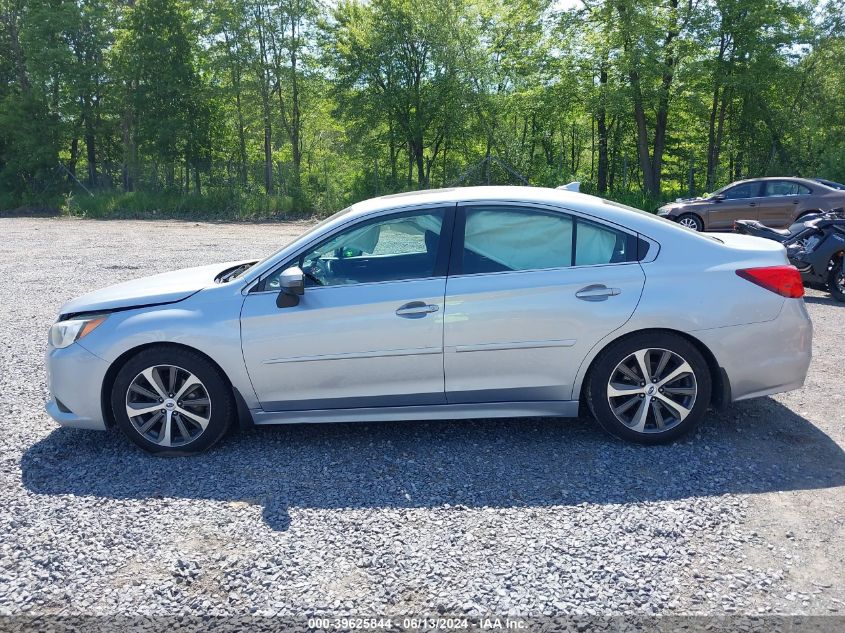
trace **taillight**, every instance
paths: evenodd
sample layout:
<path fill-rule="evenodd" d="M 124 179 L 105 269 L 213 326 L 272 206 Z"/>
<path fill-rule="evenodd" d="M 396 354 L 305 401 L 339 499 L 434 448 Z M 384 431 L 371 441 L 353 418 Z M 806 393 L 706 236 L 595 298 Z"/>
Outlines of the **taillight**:
<path fill-rule="evenodd" d="M 788 265 L 742 269 L 737 270 L 736 274 L 745 279 L 768 290 L 788 298 L 800 298 L 804 296 L 804 287 L 799 271 L 794 266 Z"/>

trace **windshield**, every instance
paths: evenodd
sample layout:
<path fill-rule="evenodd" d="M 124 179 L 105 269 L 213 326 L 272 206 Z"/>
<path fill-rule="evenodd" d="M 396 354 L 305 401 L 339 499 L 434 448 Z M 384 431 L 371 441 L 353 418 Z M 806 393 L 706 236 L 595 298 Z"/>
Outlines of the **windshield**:
<path fill-rule="evenodd" d="M 816 181 L 828 187 L 839 190 L 845 190 L 845 185 L 840 183 L 828 180 L 822 179 L 816 179 Z"/>
<path fill-rule="evenodd" d="M 307 231 L 308 234 L 319 229 L 329 223 L 351 211 L 351 209 L 354 207 L 350 206 L 324 219 Z M 278 249 L 274 252 L 250 267 L 260 267 L 268 261 L 274 258 L 290 244 L 286 244 Z M 238 276 L 242 275 L 247 269 L 239 272 Z"/>

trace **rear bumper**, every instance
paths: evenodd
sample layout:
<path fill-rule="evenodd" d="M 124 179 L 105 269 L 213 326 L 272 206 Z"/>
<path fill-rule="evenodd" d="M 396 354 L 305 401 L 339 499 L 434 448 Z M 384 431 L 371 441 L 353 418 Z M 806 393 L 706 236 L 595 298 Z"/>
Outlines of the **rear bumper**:
<path fill-rule="evenodd" d="M 812 351 L 812 324 L 802 299 L 786 299 L 778 317 L 766 322 L 696 331 L 692 333 L 711 350 L 720 366 L 724 369 L 730 382 L 731 400 L 736 401 L 798 389 L 803 386 L 811 359 Z"/>
<path fill-rule="evenodd" d="M 106 430 L 106 425 L 103 418 L 101 402 L 101 388 L 108 366 L 106 362 L 88 351 L 77 343 L 62 349 L 49 349 L 46 356 L 47 376 L 47 384 L 51 397 L 45 407 L 48 414 L 61 425 L 66 427 L 99 430 Z"/>

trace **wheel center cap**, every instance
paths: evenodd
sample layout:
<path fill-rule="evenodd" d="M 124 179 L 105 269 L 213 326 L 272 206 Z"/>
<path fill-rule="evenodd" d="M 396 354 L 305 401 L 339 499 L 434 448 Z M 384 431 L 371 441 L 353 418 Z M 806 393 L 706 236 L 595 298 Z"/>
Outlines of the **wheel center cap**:
<path fill-rule="evenodd" d="M 655 387 L 654 385 L 650 385 L 647 391 L 648 396 L 649 395 L 653 395 L 655 392 Z"/>
<path fill-rule="evenodd" d="M 164 407 L 169 410 L 173 410 L 176 406 L 176 402 L 172 399 L 168 399 L 164 401 Z"/>

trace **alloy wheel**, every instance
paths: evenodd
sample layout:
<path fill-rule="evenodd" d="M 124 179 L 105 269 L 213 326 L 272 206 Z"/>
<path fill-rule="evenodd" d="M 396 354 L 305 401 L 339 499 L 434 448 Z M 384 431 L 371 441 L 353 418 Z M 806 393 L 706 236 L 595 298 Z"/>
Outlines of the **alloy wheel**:
<path fill-rule="evenodd" d="M 629 429 L 641 433 L 662 433 L 680 424 L 692 412 L 698 391 L 695 374 L 689 363 L 677 353 L 666 349 L 650 348 L 636 351 L 622 360 L 611 373 L 607 388 L 607 399 L 614 416 Z"/>
<path fill-rule="evenodd" d="M 126 394 L 126 413 L 133 427 L 144 439 L 164 447 L 184 446 L 196 440 L 207 428 L 211 415 L 211 401 L 207 390 L 198 377 L 183 368 L 171 365 L 156 365 L 143 370 L 131 381 Z"/>
<path fill-rule="evenodd" d="M 677 222 L 682 226 L 697 231 L 699 230 L 698 222 L 692 217 L 683 217 Z"/>

